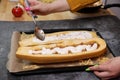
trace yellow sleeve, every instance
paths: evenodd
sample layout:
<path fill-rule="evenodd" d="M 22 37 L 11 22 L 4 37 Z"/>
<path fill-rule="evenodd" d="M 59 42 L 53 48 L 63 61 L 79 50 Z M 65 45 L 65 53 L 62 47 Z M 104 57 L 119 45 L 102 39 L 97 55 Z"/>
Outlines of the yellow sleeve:
<path fill-rule="evenodd" d="M 67 0 L 68 3 L 72 12 L 78 11 L 78 10 L 83 8 L 88 5 L 98 1 L 100 0 Z"/>

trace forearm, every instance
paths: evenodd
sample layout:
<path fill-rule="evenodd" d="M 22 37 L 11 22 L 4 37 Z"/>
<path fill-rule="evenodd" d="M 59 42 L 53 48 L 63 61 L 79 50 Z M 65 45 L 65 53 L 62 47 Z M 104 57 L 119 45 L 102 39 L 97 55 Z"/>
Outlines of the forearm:
<path fill-rule="evenodd" d="M 59 12 L 66 11 L 70 10 L 70 7 L 67 1 L 68 0 L 57 0 L 53 2 L 54 3 L 49 4 L 50 9 L 49 7 L 50 10 L 48 11 L 52 11 L 49 13 Z"/>
<path fill-rule="evenodd" d="M 93 3 L 97 1 L 100 1 L 98 0 L 55 0 L 54 2 L 50 3 L 45 3 L 35 0 L 29 0 L 30 4 L 31 4 L 30 9 L 36 13 L 34 14 L 46 15 L 51 13 L 60 12 L 67 11 L 71 10 L 73 12 L 85 7 L 86 6 Z"/>
<path fill-rule="evenodd" d="M 95 2 L 100 1 L 98 0 L 67 0 L 68 3 L 70 7 L 70 9 L 73 13 L 74 12 L 85 7 L 86 6 Z"/>

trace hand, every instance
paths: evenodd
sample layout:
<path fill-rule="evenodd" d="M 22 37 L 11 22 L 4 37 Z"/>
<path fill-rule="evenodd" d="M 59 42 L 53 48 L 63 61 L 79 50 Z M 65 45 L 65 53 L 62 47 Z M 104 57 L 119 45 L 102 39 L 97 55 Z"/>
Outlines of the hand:
<path fill-rule="evenodd" d="M 45 3 L 35 0 L 28 0 L 30 4 L 30 10 L 32 10 L 35 14 L 40 15 L 46 15 L 51 13 L 60 12 L 68 10 L 70 10 L 70 8 L 66 0 L 57 0 L 51 3 Z"/>
<path fill-rule="evenodd" d="M 94 72 L 96 75 L 97 76 L 101 78 L 101 79 L 105 79 L 106 80 L 120 76 L 120 57 L 116 57 L 116 58 L 111 59 L 108 61 L 100 65 L 91 67 L 89 69 L 94 71 Z"/>
<path fill-rule="evenodd" d="M 49 4 L 40 2 L 41 1 L 33 0 L 28 0 L 30 4 L 30 10 L 34 12 L 34 14 L 41 15 L 45 15 L 49 13 L 49 6 L 48 8 Z"/>

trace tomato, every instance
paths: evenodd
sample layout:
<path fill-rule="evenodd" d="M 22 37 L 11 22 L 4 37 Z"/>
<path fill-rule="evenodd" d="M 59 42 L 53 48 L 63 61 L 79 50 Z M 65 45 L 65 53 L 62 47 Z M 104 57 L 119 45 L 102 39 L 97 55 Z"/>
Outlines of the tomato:
<path fill-rule="evenodd" d="M 21 17 L 23 14 L 23 9 L 19 6 L 15 6 L 12 10 L 12 14 L 16 17 Z"/>

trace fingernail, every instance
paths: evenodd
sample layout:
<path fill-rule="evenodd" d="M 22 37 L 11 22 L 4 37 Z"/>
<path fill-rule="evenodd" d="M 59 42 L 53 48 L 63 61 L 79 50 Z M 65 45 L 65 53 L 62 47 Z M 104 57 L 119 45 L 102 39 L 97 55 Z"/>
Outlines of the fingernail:
<path fill-rule="evenodd" d="M 91 71 L 90 68 L 86 68 L 85 71 Z"/>
<path fill-rule="evenodd" d="M 94 65 L 95 67 L 99 65 L 100 64 L 96 64 Z"/>
<path fill-rule="evenodd" d="M 30 7 L 26 7 L 25 9 L 26 11 L 30 11 Z"/>

